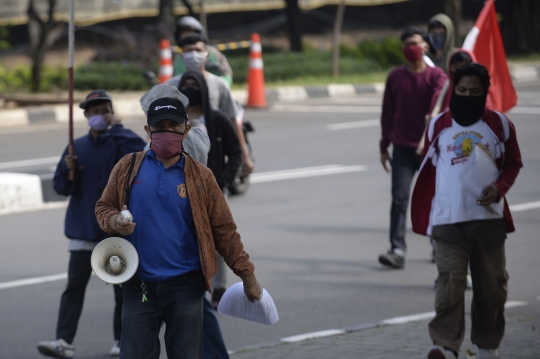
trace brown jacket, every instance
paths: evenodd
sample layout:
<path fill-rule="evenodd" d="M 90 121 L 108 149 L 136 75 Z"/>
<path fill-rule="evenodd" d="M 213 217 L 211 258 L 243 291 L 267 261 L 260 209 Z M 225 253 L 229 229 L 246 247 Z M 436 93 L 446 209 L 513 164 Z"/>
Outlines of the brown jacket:
<path fill-rule="evenodd" d="M 189 155 L 185 155 L 185 162 L 184 171 L 187 191 L 190 201 L 191 208 L 196 229 L 200 260 L 207 283 L 207 288 L 211 291 L 211 280 L 217 269 L 216 249 L 225 261 L 235 274 L 241 277 L 248 276 L 254 272 L 254 265 L 249 259 L 249 254 L 245 252 L 235 223 L 226 201 L 210 169 L 191 158 Z M 99 225 L 103 230 L 112 235 L 120 235 L 108 225 L 110 217 L 118 214 L 125 203 L 127 178 L 132 158 L 132 153 L 122 158 L 113 169 L 106 187 L 96 206 L 95 211 Z M 131 186 L 145 157 L 145 152 L 138 152 L 129 184 Z M 134 218 L 135 224 L 138 219 Z"/>

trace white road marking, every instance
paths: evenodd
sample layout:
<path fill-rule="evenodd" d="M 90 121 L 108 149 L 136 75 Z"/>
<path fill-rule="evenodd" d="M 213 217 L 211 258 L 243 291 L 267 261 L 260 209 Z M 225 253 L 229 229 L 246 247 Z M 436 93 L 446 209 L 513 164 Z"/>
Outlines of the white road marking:
<path fill-rule="evenodd" d="M 380 124 L 380 120 L 376 119 L 372 120 L 367 120 L 351 122 L 342 123 L 330 124 L 326 126 L 330 130 L 342 130 L 358 128 L 372 127 L 379 126 Z"/>
<path fill-rule="evenodd" d="M 505 304 L 505 308 L 511 308 L 515 307 L 524 306 L 528 305 L 528 302 L 524 301 L 507 301 Z"/>
<path fill-rule="evenodd" d="M 0 283 L 0 290 L 3 289 L 18 287 L 51 282 L 60 280 L 67 279 L 67 273 L 62 273 L 58 274 L 39 277 L 30 278 Z"/>
<path fill-rule="evenodd" d="M 383 325 L 390 325 L 406 323 L 411 322 L 433 318 L 435 316 L 435 312 L 426 312 L 424 313 L 420 313 L 411 315 L 392 318 L 384 320 L 380 322 Z"/>
<path fill-rule="evenodd" d="M 65 208 L 69 205 L 67 199 L 66 201 L 62 201 L 48 202 L 42 204 L 34 207 L 29 207 L 22 209 L 14 209 L 0 210 L 0 216 L 5 215 L 17 213 L 22 213 L 31 212 L 50 209 L 56 209 Z"/>
<path fill-rule="evenodd" d="M 329 329 L 331 330 L 326 330 L 315 332 L 298 335 L 288 337 L 280 339 L 281 342 L 288 343 L 293 343 L 307 340 L 312 339 L 325 337 L 337 335 L 346 333 L 346 331 L 345 330 L 333 329 Z"/>
<path fill-rule="evenodd" d="M 513 212 L 517 212 L 540 208 L 540 201 L 536 201 L 534 202 L 530 202 L 519 204 L 509 206 L 510 210 Z"/>
<path fill-rule="evenodd" d="M 358 326 L 356 327 L 373 328 L 383 326 L 393 325 L 431 319 L 435 316 L 436 312 L 425 312 L 404 316 L 391 318 L 383 320 L 370 326 Z M 325 330 L 309 333 L 292 336 L 280 339 L 280 342 L 287 343 L 293 343 L 311 339 L 331 336 L 343 334 L 348 331 L 345 329 L 328 329 L 330 330 Z M 505 308 L 510 308 L 529 305 L 527 301 L 507 301 L 505 304 Z M 540 300 L 540 295 L 537 299 Z"/>
<path fill-rule="evenodd" d="M 527 106 L 529 107 L 523 106 L 513 107 L 509 112 L 511 114 L 540 114 L 540 107 L 533 107 Z"/>
<path fill-rule="evenodd" d="M 351 166 L 333 165 L 310 167 L 287 170 L 274 171 L 258 173 L 255 173 L 250 176 L 250 183 L 259 183 L 277 181 L 282 180 L 303 178 L 344 173 L 350 173 L 368 170 L 366 166 L 357 165 Z"/>
<path fill-rule="evenodd" d="M 32 159 L 27 160 L 13 161 L 0 163 L 0 169 L 12 169 L 16 168 L 27 167 L 36 165 L 51 164 L 58 163 L 61 157 L 57 156 L 53 156 L 55 157 L 51 157 Z"/>
<path fill-rule="evenodd" d="M 540 98 L 540 92 L 517 92 L 518 101 L 520 97 L 521 98 L 535 99 Z"/>
<path fill-rule="evenodd" d="M 312 106 L 304 105 L 286 105 L 278 104 L 270 107 L 270 111 L 279 112 L 289 112 L 312 113 L 381 113 L 381 106 L 322 106 L 310 105 Z"/>

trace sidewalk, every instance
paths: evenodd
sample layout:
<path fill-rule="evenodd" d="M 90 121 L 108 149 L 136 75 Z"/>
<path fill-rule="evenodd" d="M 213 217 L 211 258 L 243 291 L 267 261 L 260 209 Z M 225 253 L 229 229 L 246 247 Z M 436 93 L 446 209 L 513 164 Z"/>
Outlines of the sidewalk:
<path fill-rule="evenodd" d="M 351 331 L 344 334 L 331 336 L 292 343 L 283 343 L 258 349 L 241 351 L 231 355 L 231 359 L 246 359 L 250 358 L 265 359 L 310 359 L 314 358 L 321 359 L 418 359 L 427 357 L 427 352 L 432 345 L 428 331 L 429 318 L 411 322 L 377 327 L 369 329 Z M 506 331 L 499 352 L 500 359 L 533 359 L 540 358 L 540 318 L 535 318 L 511 315 L 506 314 Z M 471 325 L 470 316 L 467 314 L 467 332 L 459 355 L 460 359 L 475 359 L 476 355 L 467 355 L 467 349 L 474 353 L 478 350 L 470 341 L 470 329 Z"/>
<path fill-rule="evenodd" d="M 317 86 L 289 86 L 266 89 L 266 99 L 269 104 L 282 101 L 295 101 L 314 98 L 353 96 L 358 94 L 381 93 L 384 89 L 384 84 L 377 83 L 373 84 L 332 84 Z M 62 122 L 68 122 L 68 108 L 65 103 L 39 106 L 23 107 L 11 109 L 0 109 L 0 128 L 4 127 Z M 115 111 L 120 117 L 136 116 L 142 114 L 139 101 L 144 92 L 111 92 L 113 99 Z M 540 78 L 540 62 L 532 62 L 530 63 L 508 63 L 513 81 L 530 81 Z M 78 107 L 78 100 L 84 97 L 84 93 L 78 90 L 73 110 L 74 121 L 85 121 L 82 111 Z M 231 92 L 235 100 L 242 104 L 247 103 L 247 90 L 236 90 Z M 58 100 L 57 96 L 45 94 L 28 95 L 28 97 L 35 97 L 37 103 L 40 97 L 54 98 Z"/>

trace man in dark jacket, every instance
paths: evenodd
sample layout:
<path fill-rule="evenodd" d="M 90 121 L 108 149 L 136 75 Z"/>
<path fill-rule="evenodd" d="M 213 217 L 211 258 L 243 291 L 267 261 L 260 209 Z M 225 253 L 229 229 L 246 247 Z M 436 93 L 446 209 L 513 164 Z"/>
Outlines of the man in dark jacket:
<path fill-rule="evenodd" d="M 208 154 L 207 166 L 211 169 L 219 186 L 224 191 L 228 183 L 232 182 L 242 162 L 242 155 L 238 138 L 232 122 L 226 114 L 218 110 L 212 109 L 209 100 L 208 89 L 206 80 L 201 72 L 196 70 L 190 70 L 185 73 L 180 81 L 179 89 L 189 100 L 189 104 L 187 108 L 187 112 L 190 119 L 199 119 L 206 126 L 210 140 L 210 150 Z"/>
<path fill-rule="evenodd" d="M 91 92 L 80 105 L 91 129 L 88 134 L 74 140 L 74 156 L 69 156 L 67 147 L 58 165 L 54 178 L 54 189 L 60 195 L 71 196 L 65 219 L 65 234 L 70 240 L 68 248 L 70 252 L 70 260 L 68 270 L 68 283 L 66 289 L 62 295 L 56 332 L 56 340 L 40 342 L 37 349 L 44 355 L 59 358 L 72 358 L 74 354 L 73 342 L 82 310 L 85 292 L 92 270 L 90 262 L 92 251 L 97 244 L 109 235 L 99 227 L 94 214 L 94 208 L 106 185 L 110 174 L 117 161 L 127 154 L 142 150 L 146 142 L 130 130 L 124 128 L 119 118 L 114 115 L 111 96 L 105 90 L 96 90 Z M 114 316 L 114 332 L 115 342 L 109 354 L 119 355 L 119 343 L 121 332 L 122 294 L 121 288 L 114 286 L 116 306 Z M 69 171 L 74 170 L 74 180 L 69 180 Z"/>
<path fill-rule="evenodd" d="M 207 166 L 211 169 L 221 190 L 225 193 L 227 184 L 233 181 L 242 163 L 242 152 L 234 125 L 230 118 L 223 112 L 216 110 L 211 107 L 207 82 L 203 73 L 197 70 L 189 70 L 182 76 L 178 88 L 189 100 L 189 105 L 187 109 L 188 115 L 190 119 L 198 119 L 206 126 L 210 140 L 210 150 L 208 154 Z M 212 304 L 216 309 L 225 290 L 227 269 L 223 259 L 218 253 L 218 271 L 212 282 L 214 290 L 212 294 Z"/>

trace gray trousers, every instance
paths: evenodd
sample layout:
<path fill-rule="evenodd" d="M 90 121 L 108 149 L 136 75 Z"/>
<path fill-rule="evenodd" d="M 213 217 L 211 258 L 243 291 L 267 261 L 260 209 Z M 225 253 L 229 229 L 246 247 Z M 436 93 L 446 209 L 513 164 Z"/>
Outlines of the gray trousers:
<path fill-rule="evenodd" d="M 481 349 L 497 349 L 503 337 L 505 328 L 504 307 L 507 297 L 507 282 L 509 278 L 505 268 L 505 252 L 506 226 L 503 219 L 472 221 L 433 227 L 432 236 L 436 243 L 436 262 L 438 273 L 435 301 L 436 316 L 429 324 L 429 333 L 434 344 L 446 347 L 459 352 L 465 333 L 465 310 L 464 295 L 466 288 L 467 269 L 469 264 L 473 283 L 473 298 L 471 306 L 472 327 L 470 340 Z"/>

